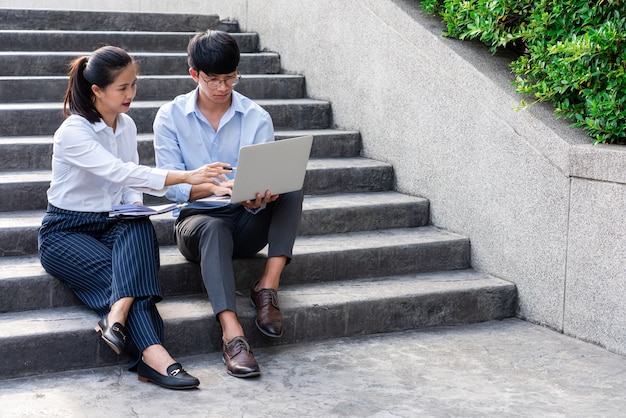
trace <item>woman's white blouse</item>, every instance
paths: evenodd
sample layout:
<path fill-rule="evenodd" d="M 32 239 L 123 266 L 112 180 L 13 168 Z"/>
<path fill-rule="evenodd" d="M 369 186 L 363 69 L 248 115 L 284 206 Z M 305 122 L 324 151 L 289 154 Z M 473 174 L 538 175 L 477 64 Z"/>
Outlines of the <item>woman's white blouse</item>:
<path fill-rule="evenodd" d="M 115 132 L 102 121 L 92 124 L 82 116 L 72 115 L 65 120 L 55 133 L 54 138 L 52 161 L 52 180 L 47 192 L 48 202 L 61 209 L 86 212 L 106 212 L 111 210 L 113 205 L 124 203 L 143 202 L 142 192 L 160 196 L 164 195 L 167 189 L 164 185 L 168 171 L 161 169 L 138 165 L 137 140 L 137 128 L 132 118 L 125 114 L 119 114 Z"/>

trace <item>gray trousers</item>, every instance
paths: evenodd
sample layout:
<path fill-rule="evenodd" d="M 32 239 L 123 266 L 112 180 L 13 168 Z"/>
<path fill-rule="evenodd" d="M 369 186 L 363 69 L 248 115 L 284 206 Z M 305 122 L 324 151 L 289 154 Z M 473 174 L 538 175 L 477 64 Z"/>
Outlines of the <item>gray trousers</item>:
<path fill-rule="evenodd" d="M 178 248 L 187 259 L 200 264 L 204 284 L 216 315 L 225 310 L 229 310 L 236 313 L 236 286 L 232 258 L 249 257 L 257 253 L 268 244 L 268 257 L 287 256 L 287 262 L 291 261 L 293 248 L 302 211 L 303 191 L 281 194 L 277 200 L 268 204 L 265 209 L 253 214 L 240 205 L 229 205 L 217 208 L 183 208 L 175 224 L 175 235 Z"/>

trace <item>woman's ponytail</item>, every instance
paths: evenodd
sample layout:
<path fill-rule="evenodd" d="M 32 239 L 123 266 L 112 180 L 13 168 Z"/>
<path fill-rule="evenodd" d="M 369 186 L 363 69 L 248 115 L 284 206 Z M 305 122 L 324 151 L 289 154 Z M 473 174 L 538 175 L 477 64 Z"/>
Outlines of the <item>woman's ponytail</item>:
<path fill-rule="evenodd" d="M 69 79 L 64 101 L 64 116 L 67 117 L 72 114 L 77 114 L 84 117 L 93 123 L 97 122 L 101 117 L 95 107 L 93 99 L 92 84 L 86 79 L 84 74 L 88 63 L 88 57 L 84 56 L 74 59 L 69 65 Z"/>
<path fill-rule="evenodd" d="M 95 96 L 91 87 L 95 85 L 103 89 L 113 83 L 118 73 L 129 65 L 138 65 L 124 49 L 112 46 L 105 46 L 93 52 L 89 57 L 85 56 L 74 59 L 69 65 L 69 80 L 67 89 L 65 94 L 63 111 L 65 118 L 75 113 L 82 116 L 92 123 L 98 122 L 102 117 L 95 106 Z"/>

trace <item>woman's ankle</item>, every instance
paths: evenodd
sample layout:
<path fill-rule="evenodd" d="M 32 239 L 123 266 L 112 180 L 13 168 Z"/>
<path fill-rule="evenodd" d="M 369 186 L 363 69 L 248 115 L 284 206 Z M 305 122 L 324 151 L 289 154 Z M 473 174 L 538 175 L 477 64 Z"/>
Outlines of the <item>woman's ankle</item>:
<path fill-rule="evenodd" d="M 134 297 L 126 297 L 118 300 L 112 305 L 108 314 L 107 319 L 110 324 L 119 323 L 125 327 L 127 317 L 133 302 L 134 302 Z"/>
<path fill-rule="evenodd" d="M 167 368 L 176 362 L 169 353 L 163 346 L 159 344 L 155 344 L 148 347 L 142 352 L 142 360 L 149 366 L 158 372 L 163 375 L 167 375 Z"/>

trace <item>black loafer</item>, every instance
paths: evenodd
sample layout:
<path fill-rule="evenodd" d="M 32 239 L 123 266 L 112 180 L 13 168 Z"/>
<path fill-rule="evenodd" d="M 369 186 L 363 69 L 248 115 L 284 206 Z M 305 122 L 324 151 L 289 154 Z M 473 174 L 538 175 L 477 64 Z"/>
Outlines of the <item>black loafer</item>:
<path fill-rule="evenodd" d="M 111 325 L 107 322 L 109 318 L 105 317 L 98 322 L 94 329 L 99 333 L 101 337 L 118 355 L 123 353 L 128 333 L 125 327 L 117 322 Z"/>
<path fill-rule="evenodd" d="M 199 380 L 187 373 L 180 363 L 174 363 L 167 368 L 167 375 L 162 375 L 141 360 L 139 360 L 137 370 L 138 376 L 138 380 L 144 382 L 151 382 L 168 389 L 193 389 L 199 386 Z"/>

